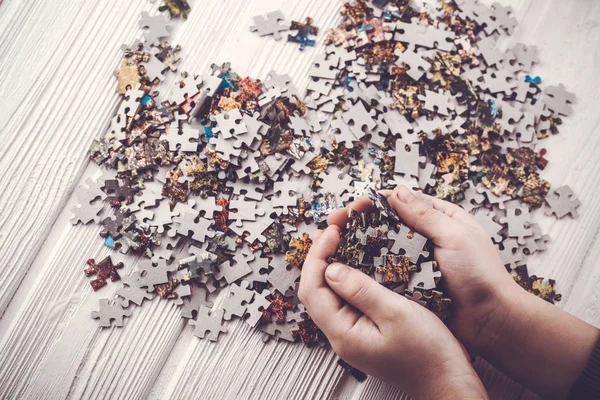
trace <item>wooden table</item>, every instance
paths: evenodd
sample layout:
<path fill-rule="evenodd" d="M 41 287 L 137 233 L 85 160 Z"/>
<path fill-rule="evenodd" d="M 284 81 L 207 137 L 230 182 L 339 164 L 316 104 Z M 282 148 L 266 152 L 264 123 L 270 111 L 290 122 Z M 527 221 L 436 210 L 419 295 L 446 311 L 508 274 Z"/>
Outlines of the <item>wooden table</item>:
<path fill-rule="evenodd" d="M 135 268 L 136 258 L 109 251 L 101 242 L 98 225 L 72 227 L 69 222 L 74 188 L 95 170 L 86 155 L 93 138 L 105 130 L 119 100 L 113 73 L 121 57 L 120 46 L 142 36 L 137 23 L 141 11 L 155 12 L 158 4 L 143 0 L 33 0 L 29 1 L 4 0 L 0 7 L 0 315 L 0 398 L 269 398 L 336 398 L 373 399 L 402 397 L 399 391 L 372 378 L 361 385 L 338 368 L 333 352 L 325 348 L 308 349 L 298 344 L 262 342 L 261 335 L 238 321 L 229 324 L 229 331 L 217 344 L 196 339 L 172 302 L 155 300 L 136 310 L 123 329 L 100 329 L 89 313 L 100 297 L 108 297 L 119 285 L 111 285 L 94 294 L 82 272 L 85 259 L 110 255 L 126 264 L 125 274 Z M 548 250 L 530 261 L 530 272 L 556 279 L 564 299 L 559 306 L 591 323 L 600 326 L 600 243 L 598 236 L 600 225 L 600 160 L 599 109 L 600 77 L 600 3 L 596 0 L 515 0 L 502 2 L 513 6 L 520 24 L 510 44 L 518 41 L 539 46 L 541 63 L 535 70 L 546 84 L 563 83 L 578 96 L 573 117 L 564 119 L 560 134 L 545 141 L 550 163 L 543 175 L 556 184 L 569 183 L 582 202 L 579 219 L 556 220 L 535 212 L 544 231 L 552 237 Z M 320 51 L 326 29 L 337 24 L 342 0 L 251 0 L 242 1 L 196 0 L 189 19 L 177 27 L 170 42 L 183 45 L 181 70 L 205 72 L 212 62 L 230 61 L 238 74 L 264 78 L 270 69 L 289 73 L 300 90 L 307 86 L 310 62 Z M 288 18 L 300 20 L 310 14 L 321 29 L 318 47 L 299 52 L 296 45 L 257 36 L 248 31 L 252 16 L 281 8 Z M 476 366 L 493 398 L 526 398 L 532 394 L 479 360 Z"/>

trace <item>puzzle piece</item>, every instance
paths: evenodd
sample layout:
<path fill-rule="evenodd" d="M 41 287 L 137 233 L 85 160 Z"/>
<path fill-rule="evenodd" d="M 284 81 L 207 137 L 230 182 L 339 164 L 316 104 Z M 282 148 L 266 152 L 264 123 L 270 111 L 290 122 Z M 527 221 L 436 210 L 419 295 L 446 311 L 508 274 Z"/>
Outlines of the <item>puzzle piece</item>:
<path fill-rule="evenodd" d="M 185 237 L 189 237 L 199 242 L 203 242 L 210 238 L 214 237 L 215 233 L 214 231 L 210 229 L 213 225 L 213 221 L 202 217 L 197 216 L 186 211 L 182 216 L 173 218 L 173 221 L 179 225 L 171 231 L 180 235 Z"/>
<path fill-rule="evenodd" d="M 288 42 L 295 42 L 300 44 L 299 50 L 303 50 L 307 46 L 314 46 L 316 42 L 312 39 L 309 39 L 309 36 L 316 36 L 318 33 L 318 28 L 312 25 L 312 18 L 308 17 L 307 16 L 305 24 L 299 22 L 293 21 L 290 26 L 289 29 L 293 31 L 298 31 L 293 35 L 288 35 Z"/>
<path fill-rule="evenodd" d="M 441 115 L 448 116 L 451 110 L 453 110 L 454 106 L 451 102 L 451 96 L 444 94 L 443 90 L 441 90 L 437 93 L 429 90 L 425 90 L 425 96 L 421 95 L 418 96 L 419 99 L 425 102 L 424 109 L 433 112 L 435 112 Z"/>
<path fill-rule="evenodd" d="M 234 109 L 229 111 L 225 111 L 219 114 L 214 115 L 212 118 L 216 125 L 213 129 L 213 133 L 222 135 L 221 136 L 225 139 L 239 136 L 248 132 L 247 128 L 239 109 Z"/>
<path fill-rule="evenodd" d="M 420 270 L 414 272 L 411 276 L 407 284 L 408 290 L 413 291 L 417 286 L 427 290 L 436 288 L 436 279 L 441 279 L 441 272 L 437 270 L 437 263 L 434 261 L 429 261 L 425 262 L 421 262 L 419 266 Z"/>
<path fill-rule="evenodd" d="M 482 210 L 474 215 L 475 219 L 479 222 L 491 238 L 497 243 L 502 242 L 502 237 L 499 233 L 503 230 L 503 226 L 494 220 L 496 216 L 494 212 L 484 212 Z"/>
<path fill-rule="evenodd" d="M 418 233 L 413 231 L 405 225 L 401 225 L 398 233 L 393 230 L 389 230 L 386 237 L 394 243 L 389 249 L 390 254 L 399 254 L 408 256 L 412 262 L 416 264 L 419 261 L 420 257 L 427 258 L 429 255 L 429 251 L 423 249 L 427 242 L 427 238 Z"/>
<path fill-rule="evenodd" d="M 139 22 L 139 28 L 146 29 L 144 33 L 144 41 L 149 45 L 159 45 L 162 38 L 168 37 L 170 34 L 168 29 L 169 27 L 168 22 L 161 13 L 152 17 L 145 11 L 141 13 L 141 19 Z"/>
<path fill-rule="evenodd" d="M 84 271 L 86 276 L 96 275 L 96 279 L 90 281 L 90 284 L 95 292 L 107 284 L 107 278 L 114 282 L 120 280 L 120 276 L 117 270 L 125 265 L 121 262 L 113 264 L 110 255 L 105 258 L 96 264 L 95 259 L 88 259 L 85 263 L 89 266 Z"/>
<path fill-rule="evenodd" d="M 184 127 L 180 128 L 176 127 L 170 127 L 168 130 L 168 134 L 161 136 L 161 140 L 164 140 L 168 142 L 170 151 L 196 152 L 199 144 L 200 130 L 189 127 Z"/>
<path fill-rule="evenodd" d="M 282 293 L 286 293 L 286 291 L 294 289 L 296 280 L 300 277 L 300 269 L 295 266 L 289 264 L 285 259 L 283 255 L 275 255 L 269 264 L 273 269 L 269 272 L 267 280 L 272 286 L 272 290 L 276 290 Z"/>
<path fill-rule="evenodd" d="M 138 306 L 142 305 L 144 299 L 151 300 L 154 298 L 153 294 L 147 292 L 147 290 L 141 287 L 138 280 L 133 276 L 127 276 L 122 279 L 124 286 L 120 289 L 116 291 L 116 295 L 122 298 L 121 303 L 122 307 L 128 307 L 132 303 Z"/>
<path fill-rule="evenodd" d="M 232 284 L 228 287 L 229 291 L 227 296 L 223 302 L 222 307 L 224 310 L 224 319 L 228 321 L 234 316 L 243 317 L 247 308 L 246 304 L 252 300 L 254 295 L 254 291 L 248 289 L 249 283 L 244 281 L 240 284 Z"/>
<path fill-rule="evenodd" d="M 394 54 L 398 56 L 398 58 L 395 65 L 402 67 L 404 63 L 408 68 L 406 74 L 414 80 L 418 81 L 430 70 L 431 66 L 429 62 L 413 51 L 412 51 L 410 47 L 403 52 L 398 49 L 395 50 Z"/>
<path fill-rule="evenodd" d="M 377 125 L 376 121 L 373 119 L 374 111 L 367 111 L 362 101 L 358 101 L 357 103 L 349 107 L 346 112 L 341 115 L 343 121 L 348 125 L 350 130 L 356 138 L 360 139 L 368 133 L 372 131 Z"/>
<path fill-rule="evenodd" d="M 516 240 L 511 238 L 505 240 L 500 243 L 496 244 L 497 250 L 503 265 L 510 268 L 511 270 L 516 268 L 522 264 L 523 259 L 523 255 L 519 250 L 519 246 Z"/>
<path fill-rule="evenodd" d="M 256 327 L 260 320 L 262 319 L 263 313 L 271 304 L 267 297 L 271 295 L 271 292 L 265 289 L 261 292 L 254 291 L 254 297 L 252 302 L 247 305 L 245 322 L 252 327 Z"/>
<path fill-rule="evenodd" d="M 281 22 L 285 20 L 283 13 L 279 10 L 267 13 L 266 19 L 264 16 L 255 16 L 253 17 L 255 25 L 250 27 L 250 31 L 257 32 L 259 36 L 263 36 L 272 35 L 275 40 L 280 40 L 281 38 L 280 32 L 286 31 L 290 28 L 286 25 Z"/>
<path fill-rule="evenodd" d="M 549 110 L 557 114 L 568 116 L 572 114 L 573 110 L 571 104 L 575 103 L 576 99 L 574 93 L 568 92 L 563 84 L 559 84 L 558 86 L 550 86 L 545 89 L 544 94 L 543 101 Z"/>
<path fill-rule="evenodd" d="M 229 219 L 234 222 L 237 227 L 243 227 L 243 221 L 256 221 L 257 216 L 261 216 L 265 215 L 265 210 L 258 207 L 258 202 L 254 201 L 236 200 L 231 200 L 229 206 Z"/>
<path fill-rule="evenodd" d="M 394 152 L 390 150 L 388 154 L 395 159 L 394 170 L 395 173 L 402 174 L 406 177 L 411 176 L 418 177 L 419 171 L 419 163 L 425 163 L 427 158 L 419 155 L 419 145 L 407 143 L 397 139 Z"/>
<path fill-rule="evenodd" d="M 140 260 L 137 271 L 134 275 L 137 280 L 137 286 L 142 287 L 146 287 L 148 292 L 153 292 L 155 289 L 155 285 L 165 284 L 165 283 L 169 282 L 169 273 L 177 271 L 177 266 L 175 263 L 168 265 L 166 260 L 160 258 L 155 264 L 150 260 Z"/>
<path fill-rule="evenodd" d="M 530 214 L 528 210 L 523 208 L 506 209 L 506 217 L 500 218 L 500 222 L 508 225 L 508 237 L 515 238 L 520 245 L 525 244 L 525 238 L 533 234 L 530 224 L 531 224 Z"/>
<path fill-rule="evenodd" d="M 213 275 L 218 280 L 225 278 L 226 282 L 230 284 L 244 277 L 252 272 L 252 270 L 248 263 L 255 258 L 253 255 L 245 255 L 241 253 L 237 253 L 233 258 L 234 263 L 228 261 L 219 265 L 219 271 Z"/>
<path fill-rule="evenodd" d="M 580 201 L 576 199 L 574 194 L 570 187 L 566 185 L 559 187 L 547 195 L 545 199 L 550 208 L 550 210 L 546 212 L 546 215 L 550 215 L 555 214 L 557 218 L 562 218 L 569 213 L 572 218 L 577 218 L 578 215 L 576 209 L 580 206 Z"/>
<path fill-rule="evenodd" d="M 199 285 L 190 284 L 190 293 L 189 300 L 183 303 L 181 310 L 182 317 L 190 319 L 196 317 L 199 308 L 203 306 L 210 308 L 213 306 L 213 302 L 208 300 L 207 301 L 208 293 L 208 288 L 197 286 Z"/>
<path fill-rule="evenodd" d="M 440 29 L 430 26 L 425 26 L 418 23 L 416 19 L 412 19 L 412 23 L 400 22 L 396 22 L 394 40 L 424 47 L 433 49 L 434 48 L 448 52 L 455 48 L 453 41 L 455 37 L 454 32 Z"/>
<path fill-rule="evenodd" d="M 132 312 L 130 309 L 123 309 L 122 305 L 114 301 L 113 302 L 106 298 L 99 300 L 98 311 L 92 311 L 91 314 L 92 318 L 99 319 L 99 325 L 102 327 L 111 327 L 111 321 L 114 321 L 114 326 L 119 327 L 123 327 L 123 321 L 124 317 L 130 317 Z"/>
<path fill-rule="evenodd" d="M 206 336 L 209 341 L 217 341 L 220 333 L 225 333 L 229 330 L 222 325 L 224 310 L 220 309 L 213 311 L 209 314 L 209 308 L 204 306 L 199 307 L 196 320 L 190 319 L 188 320 L 188 324 L 194 326 L 194 335 L 202 340 Z"/>

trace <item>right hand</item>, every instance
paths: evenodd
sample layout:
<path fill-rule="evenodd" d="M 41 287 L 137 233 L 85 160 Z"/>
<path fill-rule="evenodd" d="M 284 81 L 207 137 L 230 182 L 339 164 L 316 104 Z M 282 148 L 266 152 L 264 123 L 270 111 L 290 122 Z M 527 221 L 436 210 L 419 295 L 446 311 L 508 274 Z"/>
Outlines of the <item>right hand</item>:
<path fill-rule="evenodd" d="M 522 290 L 514 281 L 501 262 L 499 255 L 488 234 L 480 224 L 467 212 L 458 206 L 451 203 L 427 196 L 433 203 L 433 209 L 404 186 L 398 186 L 391 193 L 387 192 L 389 202 L 407 226 L 432 240 L 434 246 L 434 258 L 438 264 L 447 290 L 447 295 L 453 300 L 453 313 L 447 324 L 453 333 L 471 353 L 478 354 L 485 351 L 497 335 L 510 312 L 509 295 Z M 337 225 L 344 229 L 347 219 L 347 210 L 340 209 L 331 213 L 328 219 L 328 225 Z M 359 212 L 372 208 L 370 199 L 363 197 L 349 206 Z"/>

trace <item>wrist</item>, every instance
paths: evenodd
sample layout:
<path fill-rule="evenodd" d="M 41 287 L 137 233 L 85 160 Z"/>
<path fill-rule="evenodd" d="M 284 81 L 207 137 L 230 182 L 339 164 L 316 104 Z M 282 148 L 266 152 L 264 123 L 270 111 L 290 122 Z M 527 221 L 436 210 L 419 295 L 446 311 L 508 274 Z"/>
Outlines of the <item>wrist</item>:
<path fill-rule="evenodd" d="M 497 287 L 490 289 L 490 303 L 493 305 L 480 320 L 479 330 L 475 340 L 469 347 L 470 351 L 475 355 L 484 357 L 497 349 L 498 345 L 509 338 L 508 340 L 514 340 L 516 331 L 528 324 L 523 324 L 524 316 L 531 295 L 525 291 L 519 286 L 513 282 L 511 277 L 511 283 L 507 285 L 498 285 Z"/>
<path fill-rule="evenodd" d="M 458 362 L 450 361 L 432 368 L 423 377 L 416 386 L 420 388 L 410 393 L 411 397 L 415 399 L 429 399 L 433 400 L 442 399 L 488 399 L 487 394 L 483 385 L 477 374 L 465 357 L 465 355 L 461 355 Z"/>

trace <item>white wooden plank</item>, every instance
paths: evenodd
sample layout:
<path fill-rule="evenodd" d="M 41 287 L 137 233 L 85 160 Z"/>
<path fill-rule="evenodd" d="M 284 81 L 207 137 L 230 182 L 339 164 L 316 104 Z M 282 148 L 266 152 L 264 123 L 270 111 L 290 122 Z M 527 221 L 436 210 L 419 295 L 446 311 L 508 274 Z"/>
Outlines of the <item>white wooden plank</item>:
<path fill-rule="evenodd" d="M 61 0 L 50 3 L 43 1 L 5 1 L 0 14 L 0 71 L 0 203 L 3 209 L 0 215 L 0 258 L 4 261 L 0 265 L 0 316 L 4 310 L 37 254 L 66 198 L 85 167 L 86 151 L 92 139 L 108 125 L 108 117 L 115 108 L 117 100 L 112 74 L 120 57 L 120 46 L 138 36 L 137 19 L 141 11 L 155 6 L 143 0 L 126 4 L 117 0 L 94 2 Z"/>

